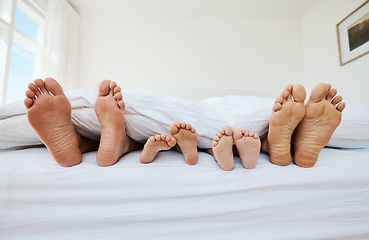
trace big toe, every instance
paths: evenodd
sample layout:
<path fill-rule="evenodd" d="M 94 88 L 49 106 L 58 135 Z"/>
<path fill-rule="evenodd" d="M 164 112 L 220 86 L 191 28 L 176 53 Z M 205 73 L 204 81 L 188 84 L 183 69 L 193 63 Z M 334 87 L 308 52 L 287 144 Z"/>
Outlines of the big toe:
<path fill-rule="evenodd" d="M 331 84 L 327 83 L 318 83 L 313 89 L 311 92 L 309 100 L 311 102 L 318 102 L 324 99 L 329 91 L 332 87 Z"/>
<path fill-rule="evenodd" d="M 62 87 L 55 79 L 51 78 L 46 78 L 44 81 L 44 82 L 46 89 L 54 95 L 60 95 L 64 94 L 63 91 Z"/>
<path fill-rule="evenodd" d="M 294 101 L 300 103 L 305 101 L 306 95 L 306 91 L 304 87 L 302 86 L 304 85 L 299 84 L 295 84 L 294 86 L 293 84 L 292 94 Z"/>
<path fill-rule="evenodd" d="M 99 87 L 99 96 L 107 96 L 109 94 L 110 90 L 110 85 L 111 81 L 109 80 L 106 80 L 102 81 Z"/>

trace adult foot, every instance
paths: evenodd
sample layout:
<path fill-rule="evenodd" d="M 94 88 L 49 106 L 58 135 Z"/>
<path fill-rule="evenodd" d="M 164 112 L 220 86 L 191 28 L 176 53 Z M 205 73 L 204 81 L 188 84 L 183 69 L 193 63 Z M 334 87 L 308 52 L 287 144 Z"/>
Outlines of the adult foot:
<path fill-rule="evenodd" d="M 27 118 L 31 125 L 38 135 L 40 139 L 48 149 L 57 163 L 64 167 L 68 167 L 80 164 L 82 157 L 79 147 L 81 137 L 75 132 L 73 124 L 71 120 L 71 106 L 60 85 L 57 81 L 51 78 L 47 78 L 43 81 L 42 79 L 38 79 L 28 85 L 29 90 L 26 91 L 26 99 L 23 101 L 27 109 Z"/>
<path fill-rule="evenodd" d="M 243 168 L 250 169 L 255 168 L 256 164 L 257 164 L 260 152 L 260 147 L 261 143 L 258 134 L 254 133 L 255 132 L 244 130 L 246 129 L 240 129 L 238 128 L 234 130 L 233 134 L 233 138 L 243 166 L 245 167 Z"/>
<path fill-rule="evenodd" d="M 179 123 L 172 124 L 170 127 L 170 133 L 176 140 L 181 151 L 184 156 L 185 160 L 187 164 L 192 165 L 196 164 L 198 161 L 197 139 L 196 129 L 191 126 L 191 125 L 184 122 L 177 122 Z"/>
<path fill-rule="evenodd" d="M 122 155 L 130 151 L 134 150 L 134 142 L 126 135 L 124 111 L 125 105 L 121 91 L 121 89 L 115 82 L 108 80 L 104 80 L 99 87 L 99 91 L 95 106 L 95 112 L 100 123 L 101 127 L 101 134 L 100 143 L 96 158 L 99 166 L 109 166 L 115 164 Z"/>
<path fill-rule="evenodd" d="M 159 134 L 154 135 L 156 136 L 151 136 L 147 141 L 145 144 L 143 149 L 140 155 L 140 159 L 141 163 L 149 163 L 153 162 L 155 158 L 159 151 L 168 150 L 173 147 L 176 143 L 176 139 L 173 137 L 163 134 L 159 135 Z"/>
<path fill-rule="evenodd" d="M 233 170 L 235 165 L 233 151 L 233 129 L 229 126 L 225 126 L 225 127 L 218 132 L 217 132 L 215 137 L 213 139 L 212 145 L 213 155 L 215 159 L 218 163 L 220 167 L 224 170 L 228 171 Z"/>
<path fill-rule="evenodd" d="M 304 101 L 306 97 L 306 92 L 304 87 L 300 84 L 293 85 L 289 84 L 286 88 L 276 100 L 272 110 L 272 113 L 269 119 L 269 129 L 267 137 L 263 139 L 262 146 L 262 150 L 270 155 L 270 159 L 273 164 L 282 166 L 289 165 L 291 161 L 291 137 L 294 130 L 303 117 L 304 117 L 305 111 Z"/>
<path fill-rule="evenodd" d="M 331 85 L 327 83 L 318 83 L 313 89 L 306 105 L 306 112 L 304 117 L 296 129 L 294 136 L 294 163 L 302 167 L 310 167 L 314 166 L 322 149 L 329 141 L 333 133 L 341 121 L 342 113 L 345 107 L 345 103 L 342 102 L 342 96 L 336 96 L 337 90 L 331 87 Z"/>

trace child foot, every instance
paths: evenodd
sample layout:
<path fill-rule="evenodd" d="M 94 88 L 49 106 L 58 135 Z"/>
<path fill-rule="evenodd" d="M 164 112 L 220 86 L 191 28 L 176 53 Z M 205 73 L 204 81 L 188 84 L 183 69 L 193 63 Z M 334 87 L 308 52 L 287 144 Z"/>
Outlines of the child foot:
<path fill-rule="evenodd" d="M 272 110 L 272 113 L 269 119 L 269 129 L 266 141 L 263 141 L 262 147 L 263 151 L 269 153 L 271 162 L 274 164 L 282 166 L 289 165 L 291 161 L 291 137 L 294 130 L 305 114 L 305 110 L 304 101 L 306 97 L 306 92 L 304 88 L 301 84 L 291 85 L 290 83 L 276 100 Z"/>
<path fill-rule="evenodd" d="M 163 134 L 159 135 L 159 134 L 154 135 L 156 136 L 151 136 L 147 141 L 140 155 L 140 159 L 141 163 L 149 163 L 153 162 L 155 158 L 159 151 L 168 150 L 173 147 L 176 143 L 176 139 L 173 137 Z"/>
<path fill-rule="evenodd" d="M 56 162 L 62 166 L 67 167 L 73 166 L 79 164 L 82 160 L 82 156 L 79 148 L 80 136 L 75 132 L 73 124 L 71 120 L 71 105 L 64 93 L 62 88 L 57 81 L 51 78 L 47 78 L 43 81 L 42 79 L 38 79 L 28 85 L 29 90 L 26 91 L 26 99 L 23 101 L 27 109 L 27 118 L 31 125 L 38 135 L 41 140 L 49 150 Z"/>
<path fill-rule="evenodd" d="M 120 87 L 115 82 L 108 80 L 104 80 L 99 87 L 99 93 L 95 105 L 95 112 L 100 123 L 101 127 L 101 135 L 99 148 L 97 154 L 97 163 L 101 166 L 109 166 L 115 164 L 122 155 L 128 152 L 131 146 L 131 139 L 126 135 L 125 126 L 125 120 L 124 113 L 125 105 Z"/>
<path fill-rule="evenodd" d="M 191 125 L 184 122 L 177 122 L 179 123 L 172 124 L 170 127 L 170 134 L 175 138 L 184 157 L 187 164 L 192 165 L 196 164 L 198 161 L 197 139 L 196 129 L 191 126 Z"/>
<path fill-rule="evenodd" d="M 342 102 L 342 96 L 336 96 L 337 90 L 331 87 L 331 85 L 327 83 L 318 83 L 313 89 L 306 105 L 306 112 L 304 117 L 297 128 L 294 137 L 294 145 L 295 149 L 294 158 L 294 163 L 302 167 L 310 167 L 314 166 L 322 149 L 329 141 L 336 128 L 340 123 L 343 111 L 345 107 L 345 103 Z"/>
<path fill-rule="evenodd" d="M 260 152 L 260 145 L 261 145 L 259 137 L 256 133 L 242 129 L 236 128 L 233 133 L 233 138 L 243 166 L 245 167 L 243 168 L 250 169 L 255 168 L 256 164 L 257 164 Z"/>
<path fill-rule="evenodd" d="M 233 151 L 232 152 L 233 144 L 233 129 L 229 126 L 225 126 L 225 127 L 218 132 L 217 132 L 215 137 L 213 138 L 212 147 L 213 152 L 215 160 L 216 160 L 222 169 L 228 171 L 233 170 L 235 165 Z"/>

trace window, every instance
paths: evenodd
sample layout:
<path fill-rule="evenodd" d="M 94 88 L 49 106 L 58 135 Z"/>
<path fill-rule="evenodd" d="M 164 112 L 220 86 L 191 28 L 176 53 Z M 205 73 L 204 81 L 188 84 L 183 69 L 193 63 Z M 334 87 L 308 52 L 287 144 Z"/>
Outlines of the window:
<path fill-rule="evenodd" d="M 24 99 L 24 93 L 27 88 L 28 83 L 38 76 L 41 71 L 41 59 L 43 39 L 43 33 L 45 22 L 45 13 L 47 0 L 0 0 L 0 90 L 0 102 L 2 104 Z"/>

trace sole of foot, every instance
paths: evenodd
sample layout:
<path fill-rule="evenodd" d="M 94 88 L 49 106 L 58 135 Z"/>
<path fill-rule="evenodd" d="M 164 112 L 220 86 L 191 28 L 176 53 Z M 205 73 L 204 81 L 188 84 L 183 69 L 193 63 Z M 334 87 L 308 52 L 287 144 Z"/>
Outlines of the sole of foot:
<path fill-rule="evenodd" d="M 160 151 L 165 151 L 171 149 L 176 143 L 176 139 L 173 137 L 169 136 L 165 134 L 156 134 L 155 136 L 151 136 L 147 141 L 145 144 L 143 149 L 140 155 L 140 162 L 143 163 L 149 163 L 153 162 L 155 158 Z"/>
<path fill-rule="evenodd" d="M 193 128 L 190 124 L 183 122 L 179 122 L 171 125 L 169 130 L 171 135 L 175 138 L 178 145 L 181 151 L 184 156 L 186 163 L 190 165 L 195 165 L 198 161 L 197 139 L 197 136 L 195 128 Z"/>
<path fill-rule="evenodd" d="M 215 159 L 218 163 L 221 168 L 226 171 L 230 171 L 234 169 L 235 165 L 234 157 L 233 152 L 233 130 L 230 126 L 226 126 L 218 132 L 216 134 L 214 138 L 213 139 L 212 145 L 213 155 Z"/>
<path fill-rule="evenodd" d="M 243 129 L 236 128 L 233 133 L 233 138 L 243 166 L 244 168 L 249 169 L 255 168 L 257 164 L 259 158 L 260 150 L 261 143 L 258 134 L 254 133 L 254 132 Z"/>
<path fill-rule="evenodd" d="M 100 85 L 97 99 L 95 105 L 95 112 L 100 123 L 101 127 L 101 134 L 100 143 L 97 154 L 96 159 L 99 166 L 110 166 L 116 163 L 121 156 L 129 151 L 130 145 L 130 140 L 125 131 L 125 120 L 124 113 L 125 105 L 121 91 L 121 89 L 115 82 L 108 80 L 104 80 Z"/>
<path fill-rule="evenodd" d="M 37 79 L 28 85 L 29 90 L 26 91 L 26 99 L 23 101 L 27 109 L 27 117 L 29 122 L 58 164 L 65 167 L 70 167 L 79 164 L 82 160 L 82 155 L 79 148 L 80 136 L 75 131 L 71 118 L 71 106 L 69 101 L 65 95 L 61 86 L 55 79 L 47 78 L 43 81 L 42 79 Z"/>
<path fill-rule="evenodd" d="M 291 154 L 291 137 L 296 127 L 305 114 L 305 107 L 304 103 L 306 96 L 306 89 L 300 84 L 290 85 L 283 90 L 278 98 L 276 98 L 269 121 L 269 129 L 267 137 L 263 139 L 262 146 L 262 150 L 270 155 L 270 159 L 273 164 L 281 166 L 285 166 L 290 164 L 292 159 Z"/>
<path fill-rule="evenodd" d="M 296 130 L 294 136 L 294 163 L 299 166 L 304 167 L 313 167 L 317 161 L 322 148 L 327 145 L 336 128 L 340 124 L 342 116 L 342 112 L 345 108 L 345 104 L 342 100 L 341 96 L 337 95 L 337 89 L 332 88 L 331 84 L 325 83 L 319 83 L 313 88 L 306 106 L 306 112 L 304 117 L 301 121 Z"/>

